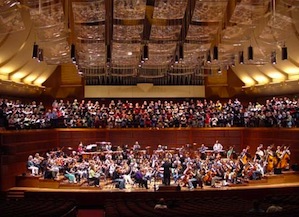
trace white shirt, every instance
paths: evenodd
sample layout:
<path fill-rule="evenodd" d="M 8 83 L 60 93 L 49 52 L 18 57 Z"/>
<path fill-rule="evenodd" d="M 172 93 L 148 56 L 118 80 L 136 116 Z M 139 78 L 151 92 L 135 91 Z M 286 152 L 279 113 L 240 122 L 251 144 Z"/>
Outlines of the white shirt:
<path fill-rule="evenodd" d="M 213 147 L 213 150 L 216 152 L 222 151 L 223 147 L 219 142 L 216 142 Z"/>

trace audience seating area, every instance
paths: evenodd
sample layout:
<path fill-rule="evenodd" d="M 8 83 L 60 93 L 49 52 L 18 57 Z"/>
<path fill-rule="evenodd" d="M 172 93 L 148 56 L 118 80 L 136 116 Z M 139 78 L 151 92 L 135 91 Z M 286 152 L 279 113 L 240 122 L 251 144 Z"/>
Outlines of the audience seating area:
<path fill-rule="evenodd" d="M 275 196 L 279 201 L 279 206 L 283 207 L 283 211 L 278 213 L 262 213 L 260 214 L 247 212 L 252 208 L 252 201 L 235 196 L 229 197 L 211 197 L 189 198 L 176 199 L 174 198 L 165 199 L 168 209 L 154 209 L 155 205 L 158 201 L 154 199 L 122 199 L 106 201 L 105 208 L 106 217 L 128 216 L 126 217 L 141 216 L 147 217 L 156 216 L 172 216 L 170 217 L 179 216 L 197 216 L 212 217 L 210 216 L 233 217 L 269 216 L 292 217 L 299 216 L 298 206 L 299 200 L 299 196 L 295 194 L 293 195 L 282 195 L 278 198 Z M 260 197 L 260 207 L 265 211 L 271 204 L 271 200 L 273 197 L 271 195 L 264 198 Z"/>
<path fill-rule="evenodd" d="M 34 216 L 39 217 L 75 217 L 77 212 L 77 208 L 74 201 L 59 200 L 49 199 L 41 199 L 37 198 L 33 199 L 26 199 L 25 198 L 18 200 L 3 200 L 5 199 L 0 200 L 0 217 L 30 217 Z"/>

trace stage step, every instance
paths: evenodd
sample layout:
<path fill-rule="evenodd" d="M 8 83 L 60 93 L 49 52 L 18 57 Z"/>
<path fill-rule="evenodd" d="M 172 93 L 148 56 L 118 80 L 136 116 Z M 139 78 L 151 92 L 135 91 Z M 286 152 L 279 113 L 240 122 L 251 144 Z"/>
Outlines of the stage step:
<path fill-rule="evenodd" d="M 6 197 L 8 198 L 6 199 L 11 199 L 16 200 L 23 199 L 25 195 L 25 194 L 24 190 L 9 190 L 7 193 Z"/>

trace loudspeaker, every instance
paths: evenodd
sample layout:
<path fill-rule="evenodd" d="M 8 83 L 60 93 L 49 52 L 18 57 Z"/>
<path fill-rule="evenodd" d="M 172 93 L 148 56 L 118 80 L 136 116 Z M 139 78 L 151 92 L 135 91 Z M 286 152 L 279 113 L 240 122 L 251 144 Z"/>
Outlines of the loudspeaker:
<path fill-rule="evenodd" d="M 274 174 L 282 174 L 282 169 L 280 168 L 274 168 Z"/>

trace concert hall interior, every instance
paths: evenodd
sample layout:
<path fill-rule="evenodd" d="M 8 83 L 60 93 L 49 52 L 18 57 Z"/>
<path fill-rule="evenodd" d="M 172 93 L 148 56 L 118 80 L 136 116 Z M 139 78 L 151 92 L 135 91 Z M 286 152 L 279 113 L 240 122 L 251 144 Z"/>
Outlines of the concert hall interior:
<path fill-rule="evenodd" d="M 269 216 L 292 217 L 299 216 L 299 144 L 299 0 L 0 0 L 0 217 L 36 216 L 75 217 L 96 216 L 100 217 L 135 216 Z"/>

